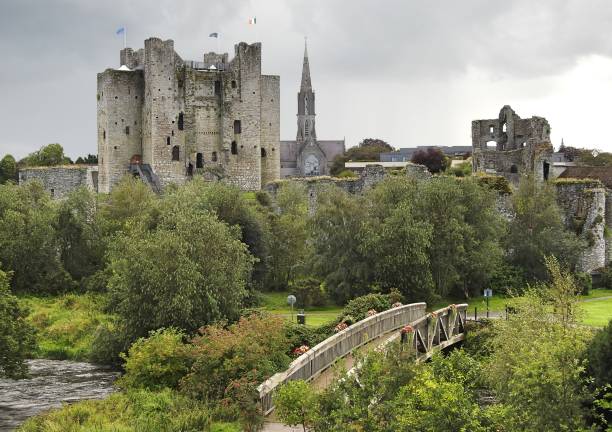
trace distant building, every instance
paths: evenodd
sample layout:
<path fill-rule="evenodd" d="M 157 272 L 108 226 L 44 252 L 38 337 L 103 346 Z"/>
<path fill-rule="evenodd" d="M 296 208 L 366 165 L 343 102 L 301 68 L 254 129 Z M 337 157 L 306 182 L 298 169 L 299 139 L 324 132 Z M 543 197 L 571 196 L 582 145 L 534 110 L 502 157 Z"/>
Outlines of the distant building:
<path fill-rule="evenodd" d="M 472 146 L 416 146 L 418 147 L 402 148 L 394 152 L 386 152 L 380 154 L 380 162 L 409 162 L 411 159 L 414 153 L 420 150 L 426 150 L 430 148 L 439 148 L 445 155 L 453 157 L 460 156 L 466 156 L 472 153 Z"/>
<path fill-rule="evenodd" d="M 281 177 L 294 177 L 328 175 L 333 161 L 336 156 L 341 155 L 345 152 L 345 140 L 317 140 L 315 124 L 315 94 L 312 88 L 307 49 L 305 45 L 300 91 L 298 92 L 297 135 L 295 141 L 280 141 L 280 171 Z"/>

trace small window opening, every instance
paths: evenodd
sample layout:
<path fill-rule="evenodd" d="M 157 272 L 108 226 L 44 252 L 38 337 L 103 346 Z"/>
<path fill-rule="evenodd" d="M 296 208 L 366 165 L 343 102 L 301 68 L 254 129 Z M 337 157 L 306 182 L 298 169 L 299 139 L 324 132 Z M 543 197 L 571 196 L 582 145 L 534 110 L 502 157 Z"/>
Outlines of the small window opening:
<path fill-rule="evenodd" d="M 51 197 L 54 197 L 55 196 L 55 192 L 53 188 L 51 188 L 50 191 Z"/>
<path fill-rule="evenodd" d="M 178 145 L 174 145 L 172 149 L 172 161 L 179 161 L 180 159 L 180 150 Z"/>
<path fill-rule="evenodd" d="M 494 133 L 494 126 L 490 126 L 489 129 L 490 134 L 493 135 Z"/>
<path fill-rule="evenodd" d="M 214 85 L 214 94 L 216 95 L 220 95 L 221 93 L 221 81 L 217 80 Z"/>
<path fill-rule="evenodd" d="M 214 151 L 213 150 L 211 160 L 214 162 L 218 161 L 217 160 L 217 153 L 218 152 Z"/>
<path fill-rule="evenodd" d="M 171 136 L 174 136 L 174 130 L 171 131 Z"/>
<path fill-rule="evenodd" d="M 502 132 L 506 133 L 507 131 L 507 126 L 505 122 L 504 122 L 502 126 Z"/>
<path fill-rule="evenodd" d="M 231 87 L 235 89 L 237 86 L 237 84 L 235 80 L 232 80 L 231 83 Z"/>
<path fill-rule="evenodd" d="M 549 173 L 550 165 L 548 162 L 544 161 L 543 164 L 543 176 L 544 180 L 548 180 L 549 176 Z"/>
<path fill-rule="evenodd" d="M 518 173 L 518 169 L 516 165 L 512 165 L 510 169 L 510 172 L 513 173 Z"/>
<path fill-rule="evenodd" d="M 263 148 L 261 148 L 261 157 L 264 158 L 267 156 L 267 153 L 265 149 Z"/>
<path fill-rule="evenodd" d="M 241 121 L 239 120 L 234 120 L 234 134 L 240 134 L 241 132 Z"/>
<path fill-rule="evenodd" d="M 235 155 L 238 153 L 238 150 L 236 141 L 232 141 L 231 146 L 231 153 Z"/>
<path fill-rule="evenodd" d="M 166 144 L 169 145 L 171 144 L 171 139 L 172 138 L 168 137 L 166 139 Z"/>
<path fill-rule="evenodd" d="M 486 148 L 490 150 L 496 150 L 497 148 L 497 142 L 495 141 L 488 141 L 486 144 Z"/>
<path fill-rule="evenodd" d="M 184 128 L 184 114 L 181 112 L 178 117 L 178 128 L 179 130 L 183 130 Z"/>
<path fill-rule="evenodd" d="M 201 153 L 197 153 L 196 158 L 196 168 L 203 168 L 203 154 Z"/>
<path fill-rule="evenodd" d="M 131 127 L 127 126 L 126 125 L 125 130 L 126 135 L 129 135 L 130 133 L 130 128 Z"/>
<path fill-rule="evenodd" d="M 106 140 L 106 132 L 107 131 L 103 130 L 103 140 Z"/>

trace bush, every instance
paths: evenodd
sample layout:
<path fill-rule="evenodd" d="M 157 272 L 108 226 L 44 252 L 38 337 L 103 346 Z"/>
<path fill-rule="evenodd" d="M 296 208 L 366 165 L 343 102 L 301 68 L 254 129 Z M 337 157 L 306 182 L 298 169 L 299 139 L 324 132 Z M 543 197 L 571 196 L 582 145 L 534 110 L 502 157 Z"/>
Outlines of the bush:
<path fill-rule="evenodd" d="M 311 277 L 303 278 L 297 280 L 291 284 L 290 289 L 295 295 L 297 299 L 297 303 L 298 307 L 321 306 L 325 305 L 328 300 L 326 293 L 322 286 L 320 281 Z"/>
<path fill-rule="evenodd" d="M 498 293 L 506 295 L 513 294 L 518 294 L 522 293 L 526 285 L 526 283 L 523 272 L 521 268 L 504 263 L 503 263 L 494 269 L 489 287 L 494 293 Z"/>
<path fill-rule="evenodd" d="M 89 360 L 98 364 L 108 365 L 117 368 L 121 367 L 122 361 L 120 354 L 128 349 L 130 344 L 130 338 L 127 333 L 119 323 L 108 322 L 99 325 L 93 335 L 92 348 L 89 356 Z"/>
<path fill-rule="evenodd" d="M 288 343 L 281 317 L 254 314 L 246 317 L 242 317 L 238 322 L 227 327 L 217 324 L 201 329 L 202 335 L 193 339 L 194 349 L 193 354 L 195 360 L 190 373 L 182 380 L 181 388 L 190 395 L 208 400 L 220 399 L 226 396 L 226 391 L 233 383 L 246 377 L 249 382 L 258 384 L 271 375 L 287 367 L 290 361 L 287 351 Z"/>
<path fill-rule="evenodd" d="M 160 392 L 152 392 L 145 390 L 122 392 L 116 393 L 103 400 L 90 400 L 64 405 L 61 409 L 48 411 L 25 422 L 19 429 L 23 432 L 56 431 L 147 431 L 182 432 L 211 430 L 211 414 L 204 405 L 167 389 Z"/>
<path fill-rule="evenodd" d="M 124 368 L 126 373 L 116 383 L 123 388 L 157 390 L 164 388 L 177 388 L 179 382 L 188 372 L 192 363 L 191 346 L 182 342 L 185 336 L 181 331 L 173 328 L 152 331 L 147 338 L 142 338 L 136 341 L 129 349 L 128 355 L 121 353 L 121 358 L 125 360 Z"/>
<path fill-rule="evenodd" d="M 24 320 L 28 311 L 20 306 L 16 297 L 11 294 L 9 287 L 9 281 L 10 277 L 7 273 L 0 271 L 0 377 L 6 377 L 13 378 L 22 377 L 27 374 L 27 366 L 24 361 L 30 355 L 33 350 L 35 345 L 34 334 L 34 328 Z"/>
<path fill-rule="evenodd" d="M 590 274 L 586 272 L 577 272 L 573 275 L 578 289 L 578 293 L 582 295 L 588 295 L 592 289 L 592 278 Z"/>
<path fill-rule="evenodd" d="M 596 385 L 601 387 L 607 384 L 612 385 L 612 320 L 610 320 L 606 327 L 595 334 L 587 349 L 588 369 L 589 374 L 594 378 Z"/>
<path fill-rule="evenodd" d="M 358 177 L 354 171 L 347 169 L 345 169 L 339 173 L 336 177 L 341 178 L 356 178 Z"/>
<path fill-rule="evenodd" d="M 378 312 L 381 312 L 390 308 L 393 303 L 392 300 L 391 295 L 385 294 L 369 294 L 355 298 L 347 303 L 343 310 L 343 316 L 351 316 L 354 320 L 359 321 L 367 317 L 367 312 L 372 309 Z"/>
<path fill-rule="evenodd" d="M 287 322 L 285 324 L 285 335 L 289 343 L 288 348 L 289 346 L 288 354 L 296 348 L 303 345 L 306 345 L 312 348 L 321 342 L 334 334 L 333 330 L 337 322 L 336 320 L 332 322 L 321 326 L 313 327 Z"/>

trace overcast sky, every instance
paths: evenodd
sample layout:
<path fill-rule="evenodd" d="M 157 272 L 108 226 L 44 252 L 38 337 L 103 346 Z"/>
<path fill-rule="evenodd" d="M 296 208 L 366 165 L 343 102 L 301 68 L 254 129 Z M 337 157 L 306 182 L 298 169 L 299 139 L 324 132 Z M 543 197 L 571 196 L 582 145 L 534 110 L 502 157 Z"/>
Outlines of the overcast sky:
<path fill-rule="evenodd" d="M 47 143 L 60 142 L 71 157 L 96 152 L 96 73 L 118 65 L 123 38 L 114 34 L 118 27 L 128 27 L 128 46 L 141 49 L 145 38 L 152 36 L 175 40 L 175 48 L 183 59 L 200 60 L 204 52 L 219 50 L 233 54 L 233 45 L 240 41 L 263 42 L 263 73 L 281 75 L 281 139 L 296 138 L 296 99 L 301 71 L 304 35 L 308 37 L 312 81 L 317 97 L 317 133 L 319 139 L 346 139 L 349 147 L 368 137 L 382 138 L 395 147 L 423 145 L 471 145 L 471 119 L 495 118 L 503 104 L 510 104 L 521 117 L 544 116 L 550 121 L 555 147 L 563 137 L 566 144 L 612 151 L 611 134 L 600 132 L 612 123 L 612 2 L 608 0 L 459 0 L 135 0 L 0 0 L 0 153 L 11 153 L 19 158 Z M 249 27 L 248 18 L 256 15 L 258 24 Z M 221 34 L 218 41 L 207 36 L 213 31 Z"/>

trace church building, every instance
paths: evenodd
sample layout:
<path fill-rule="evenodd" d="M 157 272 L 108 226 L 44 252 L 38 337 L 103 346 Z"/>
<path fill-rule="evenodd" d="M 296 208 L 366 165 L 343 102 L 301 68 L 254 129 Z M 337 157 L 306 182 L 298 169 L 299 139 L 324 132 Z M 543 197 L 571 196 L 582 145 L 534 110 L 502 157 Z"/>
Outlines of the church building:
<path fill-rule="evenodd" d="M 311 80 L 307 47 L 305 47 L 301 83 L 298 94 L 297 135 L 295 141 L 280 141 L 280 151 L 281 177 L 295 177 L 329 175 L 330 168 L 335 157 L 345 152 L 345 140 L 317 140 L 315 124 L 315 94 L 312 87 Z"/>

